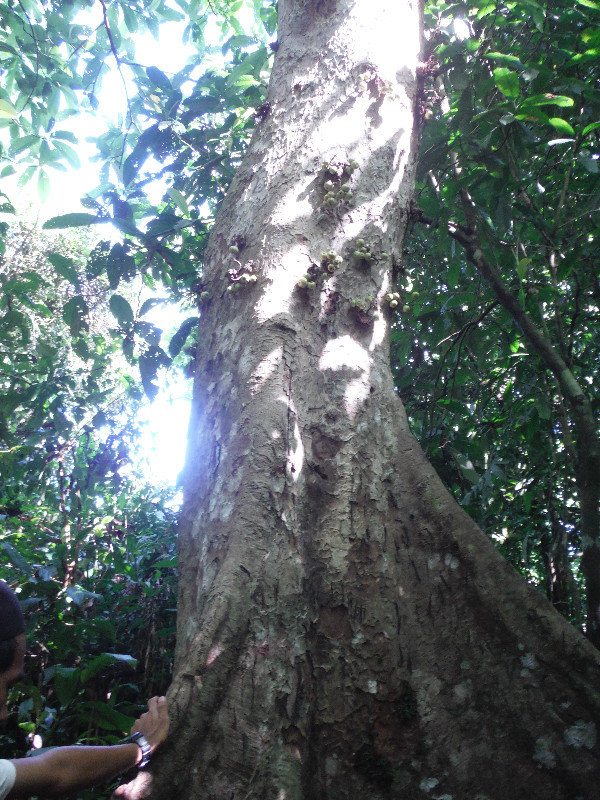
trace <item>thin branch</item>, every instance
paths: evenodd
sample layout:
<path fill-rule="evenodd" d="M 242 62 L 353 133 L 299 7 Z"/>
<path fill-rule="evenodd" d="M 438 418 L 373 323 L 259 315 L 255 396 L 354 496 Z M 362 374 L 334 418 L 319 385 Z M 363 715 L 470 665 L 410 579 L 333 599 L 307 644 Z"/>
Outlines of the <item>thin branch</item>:
<path fill-rule="evenodd" d="M 117 68 L 123 84 L 130 119 L 132 124 L 135 126 L 130 99 L 128 93 L 126 81 L 121 66 L 121 62 L 111 31 L 107 15 L 107 8 L 105 0 L 99 0 L 103 10 L 103 22 L 107 35 L 110 48 L 116 63 Z"/>
<path fill-rule="evenodd" d="M 89 38 L 84 40 L 72 50 L 67 60 L 69 60 L 81 49 L 89 42 Z M 103 23 L 100 23 L 93 29 L 93 33 L 96 33 L 103 25 Z"/>
<path fill-rule="evenodd" d="M 37 82 L 39 75 L 39 63 L 40 55 L 38 42 L 30 19 L 25 8 L 20 0 L 18 0 L 19 5 L 29 25 L 31 36 L 35 46 L 36 54 L 36 67 L 35 72 L 36 76 L 36 80 L 32 89 L 20 111 L 21 114 L 28 105 L 32 97 L 37 86 Z"/>

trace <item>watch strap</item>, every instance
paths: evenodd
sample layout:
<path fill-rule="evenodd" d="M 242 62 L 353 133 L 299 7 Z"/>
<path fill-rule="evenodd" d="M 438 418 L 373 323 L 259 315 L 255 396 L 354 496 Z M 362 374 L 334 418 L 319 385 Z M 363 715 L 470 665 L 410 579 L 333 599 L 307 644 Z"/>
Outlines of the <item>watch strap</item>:
<path fill-rule="evenodd" d="M 134 743 L 140 748 L 142 755 L 141 761 L 137 764 L 138 769 L 141 769 L 147 765 L 150 759 L 152 753 L 152 749 L 146 737 L 141 732 L 135 732 L 123 740 L 122 743 Z"/>

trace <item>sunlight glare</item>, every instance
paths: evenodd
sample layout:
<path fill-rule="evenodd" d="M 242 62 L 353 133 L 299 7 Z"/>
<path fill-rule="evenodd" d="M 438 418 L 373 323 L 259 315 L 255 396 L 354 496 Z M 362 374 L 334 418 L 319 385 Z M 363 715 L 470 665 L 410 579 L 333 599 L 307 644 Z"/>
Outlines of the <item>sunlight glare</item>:
<path fill-rule="evenodd" d="M 298 245 L 289 250 L 281 259 L 280 266 L 269 275 L 270 283 L 269 290 L 263 293 L 256 306 L 258 320 L 262 323 L 279 315 L 287 313 L 290 308 L 296 282 L 306 270 L 310 263 L 305 245 Z"/>
<path fill-rule="evenodd" d="M 348 382 L 344 395 L 344 402 L 347 415 L 351 420 L 354 419 L 361 406 L 368 397 L 370 393 L 370 382 L 368 378 L 368 373 L 367 373 Z"/>
<path fill-rule="evenodd" d="M 319 369 L 323 371 L 327 370 L 337 371 L 346 368 L 363 371 L 369 370 L 369 354 L 364 348 L 349 335 L 345 335 L 328 341 L 321 355 L 319 363 Z"/>
<path fill-rule="evenodd" d="M 189 383 L 180 377 L 167 383 L 164 375 L 159 378 L 159 393 L 153 402 L 141 410 L 139 418 L 142 428 L 139 444 L 139 465 L 143 472 L 155 483 L 165 483 L 175 486 L 184 464 L 190 410 Z"/>

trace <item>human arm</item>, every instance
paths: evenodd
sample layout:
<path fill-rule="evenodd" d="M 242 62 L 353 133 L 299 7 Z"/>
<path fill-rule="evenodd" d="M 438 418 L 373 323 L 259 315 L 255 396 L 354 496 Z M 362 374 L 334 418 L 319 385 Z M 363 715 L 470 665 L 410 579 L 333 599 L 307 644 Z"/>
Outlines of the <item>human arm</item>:
<path fill-rule="evenodd" d="M 8 797 L 13 798 L 35 795 L 50 797 L 58 797 L 109 779 L 135 766 L 141 758 L 140 748 L 134 742 L 112 746 L 73 746 L 54 748 L 37 756 L 11 761 L 16 769 L 16 777 L 14 785 Z"/>
<path fill-rule="evenodd" d="M 13 798 L 34 795 L 49 797 L 61 796 L 109 779 L 138 764 L 142 756 L 140 748 L 134 743 L 124 743 L 111 746 L 86 746 L 58 747 L 31 758 L 12 760 L 16 770 L 15 783 L 8 797 Z M 132 732 L 138 731 L 144 735 L 153 751 L 165 740 L 168 731 L 169 721 L 166 698 L 152 698 L 148 704 L 148 711 L 133 724 Z"/>

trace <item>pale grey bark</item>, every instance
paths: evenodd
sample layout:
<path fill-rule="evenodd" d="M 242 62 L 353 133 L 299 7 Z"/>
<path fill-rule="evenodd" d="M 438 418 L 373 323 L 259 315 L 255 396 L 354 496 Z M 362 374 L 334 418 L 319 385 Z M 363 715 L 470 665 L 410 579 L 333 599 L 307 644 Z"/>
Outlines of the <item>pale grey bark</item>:
<path fill-rule="evenodd" d="M 154 797 L 250 800 L 344 800 L 385 797 L 490 800 L 592 798 L 600 775 L 594 716 L 600 705 L 597 653 L 512 571 L 447 493 L 411 435 L 392 383 L 388 358 L 389 315 L 384 297 L 392 288 L 393 265 L 400 263 L 404 226 L 413 184 L 418 33 L 416 4 L 396 0 L 281 0 L 279 46 L 268 97 L 272 110 L 261 123 L 213 231 L 207 253 L 205 278 L 210 296 L 202 313 L 180 545 L 181 588 L 176 669 L 170 694 L 177 734 L 154 768 Z M 344 260 L 329 278 L 315 277 L 316 288 L 298 288 L 297 281 L 331 249 Z M 330 178 L 336 193 L 349 184 L 353 195 L 347 204 L 322 210 Z M 230 269 L 258 276 L 237 292 L 228 291 Z M 351 175 L 328 176 L 323 161 L 342 167 L 353 161 L 359 166 Z M 361 238 L 374 257 L 372 262 L 354 256 Z"/>

